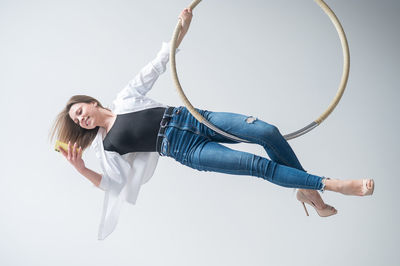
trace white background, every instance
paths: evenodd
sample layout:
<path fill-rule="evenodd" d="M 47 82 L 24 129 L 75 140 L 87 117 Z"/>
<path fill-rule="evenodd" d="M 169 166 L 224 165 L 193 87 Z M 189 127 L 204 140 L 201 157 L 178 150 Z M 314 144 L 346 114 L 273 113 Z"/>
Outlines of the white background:
<path fill-rule="evenodd" d="M 399 1 L 327 1 L 342 23 L 348 37 L 351 54 L 351 71 L 347 89 L 337 108 L 325 122 L 311 132 L 290 142 L 305 169 L 315 174 L 344 179 L 371 177 L 375 179 L 376 187 L 374 196 L 361 198 L 325 192 L 323 198 L 338 209 L 338 215 L 321 219 L 312 209 L 308 218 L 290 189 L 279 187 L 259 178 L 197 171 L 184 166 L 169 158 L 161 157 L 154 176 L 142 189 L 136 205 L 124 205 L 117 230 L 104 241 L 96 240 L 103 198 L 103 193 L 77 172 L 48 142 L 48 132 L 57 114 L 73 94 L 88 94 L 108 105 L 119 91 L 160 50 L 161 42 L 170 40 L 180 12 L 190 1 L 157 1 L 34 1 L 0 0 L 0 105 L 2 117 L 1 125 L 0 228 L 0 265 L 220 265 L 379 265 L 398 265 L 398 240 L 400 235 L 397 193 L 400 185 L 398 172 L 399 90 Z M 313 1 L 272 1 L 248 0 L 244 1 L 204 1 L 195 9 L 192 24 L 177 56 L 179 77 L 187 95 L 195 107 L 215 111 L 228 111 L 251 115 L 278 126 L 283 133 L 294 131 L 314 120 L 324 111 L 336 92 L 342 69 L 341 47 L 335 30 L 328 18 Z M 160 102 L 176 106 L 182 105 L 173 85 L 169 68 L 147 95 Z M 230 143 L 229 147 L 266 156 L 260 145 Z M 92 151 L 88 150 L 83 156 L 88 168 L 100 171 L 100 165 Z"/>

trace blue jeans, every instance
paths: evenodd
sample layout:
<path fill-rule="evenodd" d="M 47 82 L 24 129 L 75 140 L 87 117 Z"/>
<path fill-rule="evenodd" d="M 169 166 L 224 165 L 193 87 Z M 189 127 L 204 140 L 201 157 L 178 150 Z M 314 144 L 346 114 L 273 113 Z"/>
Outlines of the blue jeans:
<path fill-rule="evenodd" d="M 201 171 L 210 171 L 238 175 L 247 175 L 260 177 L 273 183 L 285 187 L 310 189 L 319 190 L 324 190 L 323 177 L 309 174 L 305 171 L 288 143 L 276 127 L 256 118 L 234 113 L 224 112 L 214 112 L 206 110 L 195 109 L 213 124 L 224 131 L 256 144 L 262 145 L 271 160 L 249 153 L 228 148 L 220 143 L 240 143 L 219 134 L 198 122 L 184 106 L 174 108 L 171 119 L 166 128 L 162 142 L 160 155 L 171 157 L 182 164 Z"/>

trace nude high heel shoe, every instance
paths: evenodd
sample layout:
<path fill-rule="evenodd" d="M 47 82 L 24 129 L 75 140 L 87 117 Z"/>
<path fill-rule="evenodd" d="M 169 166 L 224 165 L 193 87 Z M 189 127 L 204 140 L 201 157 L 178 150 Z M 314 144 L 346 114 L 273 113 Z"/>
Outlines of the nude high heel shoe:
<path fill-rule="evenodd" d="M 296 198 L 302 203 L 307 216 L 309 216 L 309 214 L 306 207 L 304 203 L 306 203 L 310 205 L 315 208 L 316 211 L 320 217 L 327 217 L 333 215 L 337 213 L 337 210 L 333 207 L 325 203 L 326 207 L 322 209 L 317 209 L 315 204 L 305 196 L 303 192 L 299 190 L 297 190 Z"/>

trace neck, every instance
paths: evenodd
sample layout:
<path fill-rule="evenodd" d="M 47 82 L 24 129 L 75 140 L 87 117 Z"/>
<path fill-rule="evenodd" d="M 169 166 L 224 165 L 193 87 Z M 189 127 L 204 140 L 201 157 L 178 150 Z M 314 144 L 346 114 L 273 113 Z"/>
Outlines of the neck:
<path fill-rule="evenodd" d="M 115 118 L 117 116 L 110 111 L 106 109 L 100 108 L 100 118 L 98 124 L 98 126 L 105 128 L 107 132 L 111 127 Z"/>

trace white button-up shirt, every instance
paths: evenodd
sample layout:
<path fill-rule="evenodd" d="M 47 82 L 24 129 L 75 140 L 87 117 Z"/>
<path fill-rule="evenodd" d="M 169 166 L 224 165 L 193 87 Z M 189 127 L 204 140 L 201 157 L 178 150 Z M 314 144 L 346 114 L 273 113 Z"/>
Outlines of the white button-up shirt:
<path fill-rule="evenodd" d="M 104 150 L 103 144 L 103 140 L 106 135 L 106 128 L 100 127 L 96 136 L 91 145 L 100 161 L 102 172 L 102 178 L 99 186 L 105 193 L 102 214 L 98 234 L 98 239 L 102 240 L 112 233 L 118 222 L 121 205 L 124 201 L 135 204 L 141 186 L 149 180 L 154 173 L 159 157 L 158 152 L 133 152 L 122 155 L 116 152 Z M 146 96 L 146 93 L 150 90 L 157 79 L 166 69 L 166 65 L 169 60 L 170 43 L 163 42 L 162 47 L 155 58 L 149 63 L 119 92 L 109 108 L 116 114 L 122 114 L 157 107 L 168 107 L 165 105 L 157 102 Z"/>

